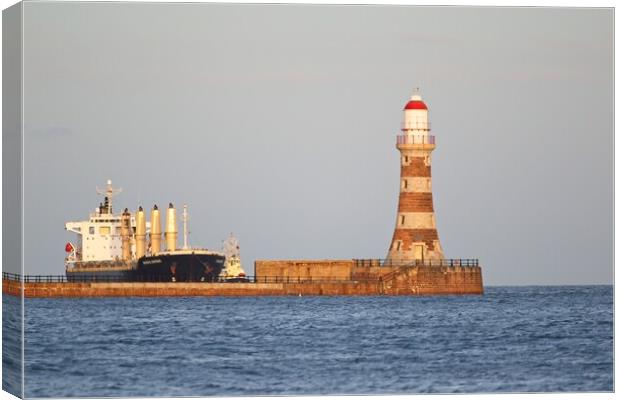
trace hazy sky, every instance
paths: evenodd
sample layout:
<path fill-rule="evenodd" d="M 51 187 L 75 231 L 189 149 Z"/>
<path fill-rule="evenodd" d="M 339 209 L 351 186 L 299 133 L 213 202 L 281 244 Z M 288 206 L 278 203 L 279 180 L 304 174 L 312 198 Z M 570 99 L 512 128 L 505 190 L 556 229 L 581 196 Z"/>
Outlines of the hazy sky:
<path fill-rule="evenodd" d="M 432 165 L 434 200 L 439 236 L 447 258 L 480 258 L 485 284 L 563 284 L 612 283 L 612 95 L 612 9 L 476 8 L 393 6 L 336 6 L 207 4 L 25 3 L 25 258 L 27 274 L 63 274 L 64 243 L 75 238 L 64 231 L 64 221 L 84 219 L 101 201 L 94 189 L 109 178 L 124 191 L 116 200 L 116 208 L 188 203 L 191 217 L 191 244 L 218 249 L 231 231 L 240 239 L 243 266 L 252 274 L 254 259 L 384 258 L 395 226 L 399 186 L 399 155 L 395 147 L 404 105 L 417 85 L 430 110 L 431 124 L 438 143 Z"/>

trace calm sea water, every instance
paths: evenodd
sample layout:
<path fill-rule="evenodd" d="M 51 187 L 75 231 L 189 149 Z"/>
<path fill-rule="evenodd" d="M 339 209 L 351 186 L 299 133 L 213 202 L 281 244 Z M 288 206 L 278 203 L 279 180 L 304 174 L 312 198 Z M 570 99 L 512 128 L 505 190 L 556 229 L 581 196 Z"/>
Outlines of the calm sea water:
<path fill-rule="evenodd" d="M 27 397 L 166 396 L 425 393 L 480 392 L 613 391 L 613 288 L 609 286 L 579 286 L 575 287 L 489 287 L 484 296 L 412 297 L 308 297 L 194 298 L 26 299 L 25 389 Z M 10 307 L 11 298 L 3 296 L 3 304 Z"/>

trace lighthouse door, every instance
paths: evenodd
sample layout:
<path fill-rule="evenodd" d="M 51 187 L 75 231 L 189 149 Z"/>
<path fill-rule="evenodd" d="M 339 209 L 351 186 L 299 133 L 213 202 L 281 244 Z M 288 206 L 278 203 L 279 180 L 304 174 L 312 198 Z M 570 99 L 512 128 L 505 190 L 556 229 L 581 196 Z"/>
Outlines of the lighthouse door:
<path fill-rule="evenodd" d="M 424 253 L 424 246 L 422 245 L 418 245 L 416 244 L 414 248 L 414 254 L 415 260 L 423 260 L 424 258 L 423 251 Z"/>

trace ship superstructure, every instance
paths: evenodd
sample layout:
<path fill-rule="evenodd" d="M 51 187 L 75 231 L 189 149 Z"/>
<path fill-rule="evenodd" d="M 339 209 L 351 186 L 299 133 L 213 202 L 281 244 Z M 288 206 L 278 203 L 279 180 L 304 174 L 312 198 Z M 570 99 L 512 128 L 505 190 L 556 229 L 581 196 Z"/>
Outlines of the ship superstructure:
<path fill-rule="evenodd" d="M 109 179 L 105 191 L 97 188 L 97 192 L 105 195 L 104 200 L 94 212 L 90 214 L 88 220 L 76 222 L 66 222 L 65 229 L 78 235 L 77 246 L 69 243 L 74 251 L 70 251 L 66 261 L 69 263 L 82 262 L 98 262 L 117 261 L 121 259 L 122 255 L 121 224 L 122 214 L 114 214 L 112 207 L 112 197 L 123 190 L 119 188 L 117 189 L 113 188 Z M 134 217 L 130 217 L 131 230 L 135 232 L 136 222 Z M 131 248 L 131 253 L 135 255 L 135 244 Z M 150 223 L 147 223 L 146 229 L 150 229 Z"/>
<path fill-rule="evenodd" d="M 171 202 L 166 212 L 166 226 L 164 234 L 166 248 L 161 250 L 161 218 L 156 204 L 151 211 L 151 221 L 147 223 L 144 209 L 140 206 L 133 216 L 126 207 L 121 214 L 113 214 L 112 198 L 122 190 L 114 188 L 109 179 L 105 190 L 96 189 L 98 193 L 104 195 L 104 200 L 90 216 L 88 220 L 65 223 L 65 229 L 78 235 L 77 241 L 66 245 L 67 256 L 65 260 L 66 273 L 68 280 L 105 279 L 136 281 L 212 281 L 217 279 L 224 264 L 224 255 L 207 249 L 193 248 L 188 245 L 189 232 L 187 226 L 189 218 L 186 205 L 183 212 L 184 234 L 184 243 L 182 248 L 177 248 L 176 210 Z"/>

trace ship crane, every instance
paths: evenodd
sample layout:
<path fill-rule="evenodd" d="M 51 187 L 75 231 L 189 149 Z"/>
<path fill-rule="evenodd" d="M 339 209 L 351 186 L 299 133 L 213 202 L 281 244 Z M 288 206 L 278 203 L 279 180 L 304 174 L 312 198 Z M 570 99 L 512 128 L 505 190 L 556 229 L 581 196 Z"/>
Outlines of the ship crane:
<path fill-rule="evenodd" d="M 182 213 L 183 221 L 184 240 L 183 249 L 185 250 L 189 249 L 188 242 L 188 233 L 189 235 L 188 226 L 188 220 L 189 218 L 187 210 L 187 205 L 184 205 L 183 208 L 183 215 Z"/>

